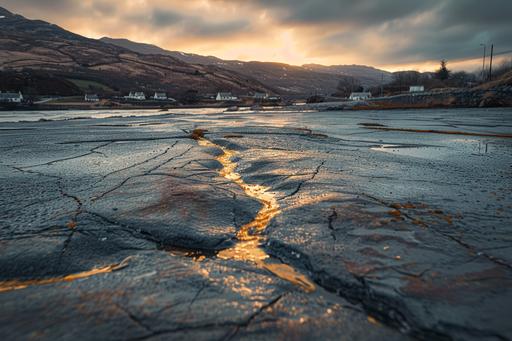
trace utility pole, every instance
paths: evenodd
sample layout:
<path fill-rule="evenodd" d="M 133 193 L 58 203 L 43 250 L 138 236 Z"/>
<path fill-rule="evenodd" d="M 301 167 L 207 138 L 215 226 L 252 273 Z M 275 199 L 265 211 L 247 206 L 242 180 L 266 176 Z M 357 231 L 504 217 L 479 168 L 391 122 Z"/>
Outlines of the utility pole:
<path fill-rule="evenodd" d="M 485 77 L 485 68 L 486 52 L 486 44 L 480 44 L 480 46 L 483 46 L 484 50 L 483 56 L 483 60 L 482 75 L 482 81 L 484 81 Z"/>
<path fill-rule="evenodd" d="M 493 44 L 491 44 L 491 49 L 490 62 L 489 77 L 489 81 L 493 80 L 492 79 L 492 70 L 493 54 Z"/>

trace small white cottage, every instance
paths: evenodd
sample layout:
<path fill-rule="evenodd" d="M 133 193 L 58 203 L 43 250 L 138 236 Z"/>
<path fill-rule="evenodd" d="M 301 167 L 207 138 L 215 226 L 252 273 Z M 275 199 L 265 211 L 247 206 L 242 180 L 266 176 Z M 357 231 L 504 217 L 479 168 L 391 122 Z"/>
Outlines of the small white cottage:
<path fill-rule="evenodd" d="M 219 92 L 216 97 L 216 101 L 235 101 L 239 99 L 235 96 L 233 96 L 231 92 Z"/>
<path fill-rule="evenodd" d="M 256 92 L 255 94 L 254 92 L 253 98 L 257 100 L 263 100 L 268 98 L 268 94 L 266 93 Z"/>
<path fill-rule="evenodd" d="M 359 101 L 368 99 L 372 97 L 370 92 L 354 92 L 350 95 L 349 99 L 355 101 Z"/>
<path fill-rule="evenodd" d="M 166 93 L 162 92 L 155 92 L 154 96 L 153 97 L 154 100 L 167 100 L 168 98 Z"/>
<path fill-rule="evenodd" d="M 418 92 L 424 92 L 424 86 L 420 85 L 415 85 L 417 86 L 410 86 L 409 92 L 411 93 Z"/>
<path fill-rule="evenodd" d="M 15 93 L 6 92 L 4 93 L 0 92 L 0 102 L 13 103 L 21 103 L 23 100 L 23 96 L 21 92 Z"/>
<path fill-rule="evenodd" d="M 86 94 L 84 100 L 87 102 L 99 102 L 99 98 L 97 94 Z"/>
<path fill-rule="evenodd" d="M 144 93 L 142 92 L 130 92 L 128 96 L 126 96 L 127 99 L 136 100 L 146 100 L 146 97 Z"/>

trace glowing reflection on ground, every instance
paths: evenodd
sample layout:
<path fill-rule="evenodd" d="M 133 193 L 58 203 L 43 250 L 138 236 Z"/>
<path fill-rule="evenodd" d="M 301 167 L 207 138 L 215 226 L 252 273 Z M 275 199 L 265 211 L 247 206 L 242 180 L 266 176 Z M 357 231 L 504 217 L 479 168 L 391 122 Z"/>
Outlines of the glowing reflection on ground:
<path fill-rule="evenodd" d="M 281 278 L 301 287 L 306 291 L 310 292 L 315 290 L 315 285 L 304 275 L 300 273 L 289 265 L 272 263 L 269 256 L 262 247 L 265 241 L 265 237 L 263 233 L 273 218 L 280 213 L 279 205 L 276 197 L 273 192 L 269 192 L 270 187 L 249 184 L 245 183 L 241 176 L 236 171 L 237 163 L 232 161 L 233 157 L 236 156 L 236 152 L 220 146 L 202 138 L 198 140 L 199 145 L 206 147 L 214 147 L 222 149 L 223 154 L 216 158 L 224 167 L 218 172 L 223 177 L 234 182 L 240 186 L 247 195 L 256 199 L 261 202 L 262 206 L 253 220 L 241 227 L 237 234 L 238 242 L 233 247 L 220 251 L 216 256 L 222 259 L 229 259 L 253 262 L 259 267 L 266 269 Z"/>
<path fill-rule="evenodd" d="M 76 280 L 90 277 L 96 275 L 105 273 L 109 273 L 113 271 L 119 270 L 127 266 L 130 256 L 119 263 L 113 264 L 98 268 L 94 268 L 90 270 L 78 273 L 57 277 L 40 279 L 24 280 L 12 280 L 4 281 L 0 282 L 0 292 L 16 290 L 27 288 L 27 287 L 37 285 L 45 285 L 63 282 L 71 282 Z"/>

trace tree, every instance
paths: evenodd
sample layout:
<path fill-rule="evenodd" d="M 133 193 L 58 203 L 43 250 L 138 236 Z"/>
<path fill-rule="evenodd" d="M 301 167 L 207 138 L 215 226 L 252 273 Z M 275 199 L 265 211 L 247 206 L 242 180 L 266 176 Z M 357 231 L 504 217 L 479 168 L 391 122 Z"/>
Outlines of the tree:
<path fill-rule="evenodd" d="M 446 80 L 449 78 L 450 74 L 450 72 L 447 67 L 447 61 L 443 59 L 440 63 L 440 67 L 436 72 L 436 78 L 440 79 L 441 80 Z"/>

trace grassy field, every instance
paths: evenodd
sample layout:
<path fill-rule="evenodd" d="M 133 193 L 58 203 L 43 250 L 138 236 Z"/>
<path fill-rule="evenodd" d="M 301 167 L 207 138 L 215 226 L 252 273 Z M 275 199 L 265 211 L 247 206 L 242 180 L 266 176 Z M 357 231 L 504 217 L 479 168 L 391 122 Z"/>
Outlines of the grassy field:
<path fill-rule="evenodd" d="M 70 81 L 84 91 L 92 90 L 96 89 L 97 90 L 110 91 L 114 91 L 111 88 L 101 83 L 94 81 L 78 79 L 67 78 Z"/>
<path fill-rule="evenodd" d="M 47 104 L 58 104 L 74 102 L 82 102 L 84 101 L 84 97 L 82 96 L 66 96 L 68 97 L 63 97 L 52 100 L 47 102 Z"/>

